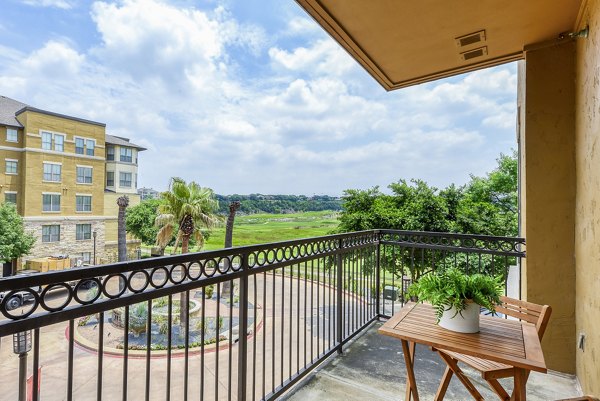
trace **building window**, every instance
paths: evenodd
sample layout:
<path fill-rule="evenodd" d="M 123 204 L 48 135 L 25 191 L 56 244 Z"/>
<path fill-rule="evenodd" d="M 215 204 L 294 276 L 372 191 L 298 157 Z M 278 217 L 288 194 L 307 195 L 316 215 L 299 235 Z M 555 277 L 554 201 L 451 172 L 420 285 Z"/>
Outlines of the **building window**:
<path fill-rule="evenodd" d="M 75 153 L 78 154 L 84 154 L 84 145 L 85 143 L 83 138 L 75 138 Z"/>
<path fill-rule="evenodd" d="M 64 150 L 64 141 L 65 137 L 63 135 L 59 135 L 55 134 L 54 137 L 54 150 L 59 152 L 63 152 Z"/>
<path fill-rule="evenodd" d="M 132 173 L 128 172 L 120 172 L 120 185 L 121 187 L 130 188 L 132 185 Z"/>
<path fill-rule="evenodd" d="M 86 154 L 89 156 L 94 156 L 95 146 L 95 141 L 93 140 L 88 140 L 90 139 L 86 140 Z"/>
<path fill-rule="evenodd" d="M 49 150 L 53 149 L 52 148 L 52 133 L 47 132 L 43 132 L 41 133 L 42 141 L 42 149 Z"/>
<path fill-rule="evenodd" d="M 60 240 L 60 225 L 44 225 L 46 226 L 42 226 L 42 242 L 59 242 Z"/>
<path fill-rule="evenodd" d="M 47 212 L 59 212 L 61 207 L 60 204 L 61 199 L 61 195 L 59 194 L 42 194 L 42 198 L 43 203 L 42 207 L 42 211 Z"/>
<path fill-rule="evenodd" d="M 43 181 L 60 182 L 61 180 L 61 170 L 62 166 L 59 164 L 47 163 L 43 163 Z"/>
<path fill-rule="evenodd" d="M 82 263 L 87 263 L 87 264 L 91 263 L 92 256 L 91 252 L 82 252 L 81 255 L 81 259 Z"/>
<path fill-rule="evenodd" d="M 76 211 L 79 212 L 91 212 L 92 208 L 92 196 L 90 195 L 76 195 Z"/>
<path fill-rule="evenodd" d="M 92 167 L 83 167 L 77 166 L 76 169 L 76 176 L 77 174 L 76 182 L 79 183 L 91 184 L 92 182 Z"/>
<path fill-rule="evenodd" d="M 106 149 L 106 160 L 112 161 L 110 160 L 115 160 L 115 147 L 113 146 L 108 146 L 107 144 Z"/>
<path fill-rule="evenodd" d="M 17 193 L 15 192 L 5 192 L 5 202 L 7 203 L 11 203 L 16 204 L 17 202 Z"/>
<path fill-rule="evenodd" d="M 91 238 L 91 224 L 76 224 L 76 240 L 90 240 Z"/>
<path fill-rule="evenodd" d="M 18 170 L 18 162 L 17 160 L 9 159 L 5 159 L 5 173 L 8 174 L 12 175 L 16 175 Z"/>
<path fill-rule="evenodd" d="M 131 163 L 132 161 L 132 148 L 122 147 L 120 149 L 120 161 L 122 162 L 126 162 Z"/>
<path fill-rule="evenodd" d="M 65 135 L 42 131 L 41 133 L 42 143 L 42 149 L 47 150 L 52 150 L 60 152 L 64 152 L 64 147 Z"/>
<path fill-rule="evenodd" d="M 16 129 L 8 128 L 7 127 L 6 136 L 6 141 L 11 142 L 18 142 L 18 133 Z"/>
<path fill-rule="evenodd" d="M 106 172 L 106 186 L 109 187 L 114 187 L 114 172 Z"/>

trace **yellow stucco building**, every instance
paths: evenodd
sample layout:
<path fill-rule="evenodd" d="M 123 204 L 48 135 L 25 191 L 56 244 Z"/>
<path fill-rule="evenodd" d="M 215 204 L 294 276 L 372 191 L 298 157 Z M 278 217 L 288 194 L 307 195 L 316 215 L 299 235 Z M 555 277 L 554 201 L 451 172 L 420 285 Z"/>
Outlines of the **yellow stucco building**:
<path fill-rule="evenodd" d="M 95 248 L 97 262 L 111 256 L 116 245 L 117 229 L 117 215 L 116 198 L 124 194 L 130 197 L 130 206 L 139 203 L 139 197 L 136 193 L 138 152 L 145 149 L 122 138 L 107 135 L 105 124 L 38 109 L 0 95 L 0 161 L 2 165 L 2 174 L 0 178 L 0 201 L 15 203 L 19 214 L 23 216 L 26 229 L 35 236 L 36 242 L 31 252 L 25 259 L 62 255 L 80 259 L 84 262 L 93 263 Z M 110 172 L 120 178 L 119 185 L 110 187 Z M 138 241 L 131 239 L 129 249 L 140 245 Z"/>

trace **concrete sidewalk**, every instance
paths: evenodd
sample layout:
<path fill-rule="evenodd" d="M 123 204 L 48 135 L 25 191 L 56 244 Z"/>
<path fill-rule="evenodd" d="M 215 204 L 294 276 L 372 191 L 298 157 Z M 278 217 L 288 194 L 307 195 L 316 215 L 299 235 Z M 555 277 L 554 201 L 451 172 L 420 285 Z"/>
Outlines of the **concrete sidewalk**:
<path fill-rule="evenodd" d="M 394 400 L 405 399 L 406 372 L 402 351 L 401 342 L 393 338 L 377 334 L 377 330 L 382 323 L 377 323 L 347 348 L 342 356 L 334 357 L 327 364 L 320 368 L 283 398 L 290 401 L 331 400 L 357 401 L 370 400 Z M 547 401 L 578 396 L 575 378 L 552 374 L 545 375 L 533 372 L 530 377 L 527 388 L 528 401 Z M 426 347 L 417 346 L 415 368 L 420 398 L 425 401 L 433 399 L 445 367 L 441 359 Z M 473 399 L 467 391 L 457 379 L 453 377 L 444 400 L 453 401 L 461 401 Z M 494 400 L 498 398 L 476 372 L 465 367 L 465 372 L 472 380 L 485 399 Z M 501 379 L 502 383 L 507 390 L 512 388 L 512 379 Z"/>

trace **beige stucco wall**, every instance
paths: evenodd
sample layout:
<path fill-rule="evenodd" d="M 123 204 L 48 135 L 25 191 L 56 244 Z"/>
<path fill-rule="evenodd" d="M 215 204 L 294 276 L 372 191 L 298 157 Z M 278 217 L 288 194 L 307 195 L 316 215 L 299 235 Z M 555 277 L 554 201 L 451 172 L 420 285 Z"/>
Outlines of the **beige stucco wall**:
<path fill-rule="evenodd" d="M 576 291 L 577 296 L 576 309 L 576 334 L 583 333 L 586 337 L 584 350 L 575 349 L 577 374 L 585 394 L 600 396 L 600 0 L 588 0 L 578 29 L 589 23 L 590 30 L 589 38 L 577 40 L 576 101 L 577 110 L 576 117 L 576 152 L 577 184 L 575 252 L 577 262 Z"/>
<path fill-rule="evenodd" d="M 575 97 L 574 78 L 575 48 L 573 42 L 527 50 L 525 66 L 520 69 L 519 91 L 521 164 L 522 234 L 527 240 L 527 257 L 523 264 L 522 297 L 531 302 L 552 305 L 553 311 L 549 326 L 543 340 L 543 347 L 548 368 L 562 372 L 575 373 L 574 345 L 575 341 L 575 275 L 574 242 L 575 212 Z"/>

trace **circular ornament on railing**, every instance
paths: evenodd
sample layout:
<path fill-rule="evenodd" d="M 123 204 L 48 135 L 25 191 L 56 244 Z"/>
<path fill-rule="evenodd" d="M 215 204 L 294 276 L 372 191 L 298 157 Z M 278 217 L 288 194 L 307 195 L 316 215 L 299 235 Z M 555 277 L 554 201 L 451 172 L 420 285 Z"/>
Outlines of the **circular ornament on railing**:
<path fill-rule="evenodd" d="M 128 281 L 124 274 L 120 273 L 117 273 L 106 276 L 102 283 L 102 293 L 107 297 L 113 299 L 118 298 L 123 295 L 127 288 L 125 284 Z M 123 283 L 123 285 L 120 284 Z"/>
<path fill-rule="evenodd" d="M 256 258 L 255 253 L 249 253 L 247 257 L 247 263 L 249 268 L 252 268 L 256 266 Z"/>
<path fill-rule="evenodd" d="M 169 272 L 169 280 L 174 284 L 179 284 L 186 280 L 187 274 L 187 270 L 185 265 L 181 263 L 176 265 L 171 266 L 171 268 Z"/>
<path fill-rule="evenodd" d="M 229 258 L 227 257 L 220 257 L 218 261 L 218 269 L 219 273 L 224 274 L 228 273 L 231 269 L 231 263 Z"/>
<path fill-rule="evenodd" d="M 464 238 L 461 245 L 464 247 L 469 248 L 473 248 L 475 247 L 475 243 L 473 239 L 469 238 Z"/>
<path fill-rule="evenodd" d="M 127 286 L 131 292 L 136 293 L 140 293 L 144 291 L 148 286 L 150 282 L 150 276 L 147 271 L 143 270 L 138 270 L 140 271 L 136 271 L 129 275 L 127 282 Z"/>
<path fill-rule="evenodd" d="M 276 252 L 276 256 L 275 257 L 278 262 L 283 262 L 281 261 L 285 260 L 285 253 L 284 249 L 280 248 L 278 248 Z"/>
<path fill-rule="evenodd" d="M 166 285 L 169 279 L 169 273 L 168 269 L 164 266 L 159 266 L 152 269 L 150 273 L 150 284 L 155 288 L 161 288 Z"/>
<path fill-rule="evenodd" d="M 267 252 L 267 259 L 268 263 L 274 263 L 276 259 L 276 250 L 272 249 Z"/>
<path fill-rule="evenodd" d="M 264 266 L 267 262 L 267 256 L 265 251 L 263 250 L 259 251 L 258 251 L 256 255 L 256 264 L 259 266 Z"/>
<path fill-rule="evenodd" d="M 193 281 L 196 281 L 201 277 L 202 273 L 202 267 L 200 262 L 198 261 L 194 261 L 189 264 L 187 268 L 188 273 L 188 277 Z"/>
<path fill-rule="evenodd" d="M 72 288 L 69 284 L 65 283 L 57 283 L 46 286 L 40 294 L 39 298 L 41 307 L 48 311 L 53 312 L 61 310 L 69 304 L 73 297 Z M 59 294 L 56 292 L 60 290 L 66 292 Z M 53 293 L 54 297 L 53 298 L 48 295 Z"/>
<path fill-rule="evenodd" d="M 13 290 L 6 294 L 0 306 L 0 310 L 5 317 L 12 320 L 17 320 L 26 318 L 35 311 L 40 303 L 40 299 L 37 292 L 30 288 L 27 288 L 19 290 Z M 25 297 L 29 298 L 33 301 L 29 306 L 28 301 L 24 301 Z M 28 295 L 22 294 L 27 293 Z"/>
<path fill-rule="evenodd" d="M 507 241 L 502 241 L 501 244 L 501 249 L 508 252 L 517 250 L 516 249 L 515 246 L 515 244 Z"/>
<path fill-rule="evenodd" d="M 292 258 L 298 258 L 300 254 L 299 246 L 298 245 L 294 245 L 292 249 Z"/>
<path fill-rule="evenodd" d="M 79 303 L 83 305 L 90 304 L 94 303 L 101 295 L 101 281 L 97 278 L 93 278 L 81 280 L 73 289 L 73 298 Z"/>
<path fill-rule="evenodd" d="M 301 244 L 299 248 L 299 252 L 301 257 L 306 257 L 307 255 L 307 249 L 306 244 Z"/>
<path fill-rule="evenodd" d="M 242 264 L 243 259 L 242 255 L 236 255 L 231 258 L 231 269 L 234 271 L 238 271 L 242 270 Z"/>
<path fill-rule="evenodd" d="M 204 263 L 204 275 L 208 277 L 212 277 L 215 273 L 217 270 L 217 262 L 213 259 L 207 259 Z"/>

